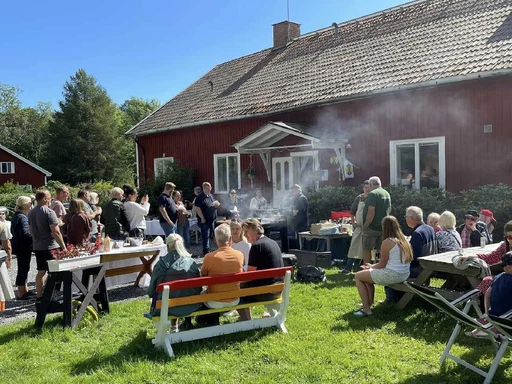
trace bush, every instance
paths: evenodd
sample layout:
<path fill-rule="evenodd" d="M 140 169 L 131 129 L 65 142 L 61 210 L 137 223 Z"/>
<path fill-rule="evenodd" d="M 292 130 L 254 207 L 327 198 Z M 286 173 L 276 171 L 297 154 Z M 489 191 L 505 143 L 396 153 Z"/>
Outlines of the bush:
<path fill-rule="evenodd" d="M 392 206 L 391 214 L 397 218 L 406 234 L 410 234 L 410 229 L 405 224 L 405 212 L 406 208 L 413 205 L 422 208 L 425 222 L 428 215 L 432 212 L 441 213 L 447 209 L 456 215 L 460 225 L 464 222 L 464 213 L 470 209 L 479 210 L 485 208 L 493 211 L 496 221 L 496 228 L 493 234 L 494 242 L 502 241 L 503 237 L 502 229 L 506 222 L 512 220 L 512 187 L 504 184 L 484 185 L 468 191 L 462 191 L 459 195 L 441 189 L 413 190 L 398 186 L 389 186 L 385 188 L 391 194 Z M 330 218 L 330 212 L 334 210 L 349 210 L 354 199 L 361 191 L 360 187 L 323 187 L 307 194 L 310 205 L 311 222 L 316 222 Z"/>

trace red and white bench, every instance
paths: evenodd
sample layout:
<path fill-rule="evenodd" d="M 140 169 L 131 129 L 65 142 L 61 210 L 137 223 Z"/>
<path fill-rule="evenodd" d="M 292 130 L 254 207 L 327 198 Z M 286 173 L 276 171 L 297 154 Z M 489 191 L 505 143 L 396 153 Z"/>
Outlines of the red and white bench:
<path fill-rule="evenodd" d="M 292 267 L 285 267 L 258 271 L 247 272 L 211 277 L 205 277 L 162 283 L 157 288 L 157 292 L 163 292 L 162 299 L 157 301 L 156 308 L 160 310 L 161 314 L 167 314 L 169 308 L 190 304 L 201 303 L 208 301 L 216 301 L 236 297 L 244 297 L 269 293 L 282 293 L 277 299 L 261 302 L 252 302 L 240 304 L 235 306 L 218 309 L 204 309 L 191 313 L 188 317 L 228 311 L 261 305 L 265 306 L 270 314 L 270 317 L 193 329 L 170 334 L 171 319 L 176 317 L 163 315 L 152 318 L 157 329 L 156 337 L 152 340 L 154 345 L 165 349 L 170 357 L 175 356 L 171 344 L 217 336 L 255 329 L 275 326 L 280 328 L 285 334 L 287 331 L 284 324 L 289 301 L 289 295 Z M 280 283 L 217 293 L 202 294 L 177 298 L 170 298 L 170 291 L 174 290 L 262 279 L 276 278 L 284 276 L 284 281 Z"/>

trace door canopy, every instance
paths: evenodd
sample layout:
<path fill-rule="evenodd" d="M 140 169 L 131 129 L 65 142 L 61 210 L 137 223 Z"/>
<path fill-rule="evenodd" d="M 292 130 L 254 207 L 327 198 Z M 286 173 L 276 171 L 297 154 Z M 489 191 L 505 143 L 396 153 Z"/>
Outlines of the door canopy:
<path fill-rule="evenodd" d="M 241 154 L 259 154 L 264 164 L 267 175 L 268 181 L 271 182 L 271 151 L 281 149 L 295 150 L 322 149 L 334 149 L 337 156 L 342 165 L 345 154 L 345 146 L 348 140 L 342 137 L 332 137 L 334 136 L 342 136 L 332 128 L 322 132 L 311 125 L 279 122 L 269 122 L 251 134 L 234 144 L 233 147 Z M 275 145 L 290 135 L 304 139 L 304 143 L 292 145 L 279 146 Z"/>

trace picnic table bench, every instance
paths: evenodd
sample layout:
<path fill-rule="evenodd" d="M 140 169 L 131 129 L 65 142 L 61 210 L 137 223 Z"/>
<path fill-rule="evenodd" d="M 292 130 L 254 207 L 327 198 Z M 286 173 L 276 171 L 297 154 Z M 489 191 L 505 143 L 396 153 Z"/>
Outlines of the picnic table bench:
<path fill-rule="evenodd" d="M 276 326 L 286 333 L 285 322 L 289 299 L 289 295 L 292 267 L 284 267 L 265 270 L 246 272 L 210 277 L 205 277 L 162 283 L 157 288 L 157 292 L 162 292 L 162 299 L 156 302 L 156 308 L 160 310 L 160 315 L 152 318 L 157 329 L 156 337 L 151 341 L 155 346 L 165 349 L 170 357 L 175 357 L 171 344 L 206 338 L 248 330 Z M 227 312 L 234 310 L 262 305 L 266 307 L 271 316 L 267 318 L 255 319 L 188 330 L 175 333 L 170 332 L 171 319 L 178 317 L 167 315 L 169 308 L 190 304 L 203 303 L 207 301 L 216 301 L 236 297 L 244 297 L 262 294 L 267 293 L 281 293 L 277 299 L 260 302 L 249 302 L 230 307 L 211 309 L 203 307 L 187 316 L 190 317 L 215 313 Z M 275 278 L 284 277 L 284 282 L 255 287 L 239 289 L 216 293 L 201 294 L 176 298 L 170 298 L 170 290 L 175 290 L 254 280 Z"/>
<path fill-rule="evenodd" d="M 430 287 L 430 289 L 437 292 L 448 300 L 456 300 L 468 290 L 458 290 L 457 287 L 462 283 L 468 283 L 472 289 L 476 288 L 481 281 L 479 277 L 480 269 L 474 266 L 469 266 L 465 269 L 459 269 L 454 266 L 452 260 L 454 256 L 458 255 L 458 251 L 451 251 L 443 253 L 421 257 L 418 260 L 423 270 L 417 278 L 407 280 L 420 286 L 425 284 L 433 277 L 439 278 L 445 280 L 444 284 L 440 288 Z M 400 309 L 405 308 L 415 295 L 405 283 L 400 283 L 389 286 L 394 289 L 405 293 L 395 306 Z M 488 244 L 484 248 L 480 247 L 464 248 L 464 256 L 474 256 L 491 252 L 498 248 L 500 244 Z"/>

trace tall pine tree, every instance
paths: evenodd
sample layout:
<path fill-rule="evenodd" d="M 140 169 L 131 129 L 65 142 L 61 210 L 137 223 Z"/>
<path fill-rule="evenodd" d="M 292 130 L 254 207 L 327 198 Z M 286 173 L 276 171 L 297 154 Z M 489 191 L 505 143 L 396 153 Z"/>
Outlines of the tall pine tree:
<path fill-rule="evenodd" d="M 88 75 L 85 70 L 81 69 L 64 84 L 63 101 L 59 102 L 60 110 L 55 113 L 54 121 L 50 125 L 48 154 L 45 165 L 53 172 L 53 178 L 69 184 L 73 184 L 98 180 L 110 180 L 116 183 L 133 182 L 133 172 L 123 159 L 126 155 L 122 150 L 126 140 L 120 133 L 120 127 L 122 123 L 120 112 L 108 95 L 105 89 L 99 85 L 94 77 Z"/>

